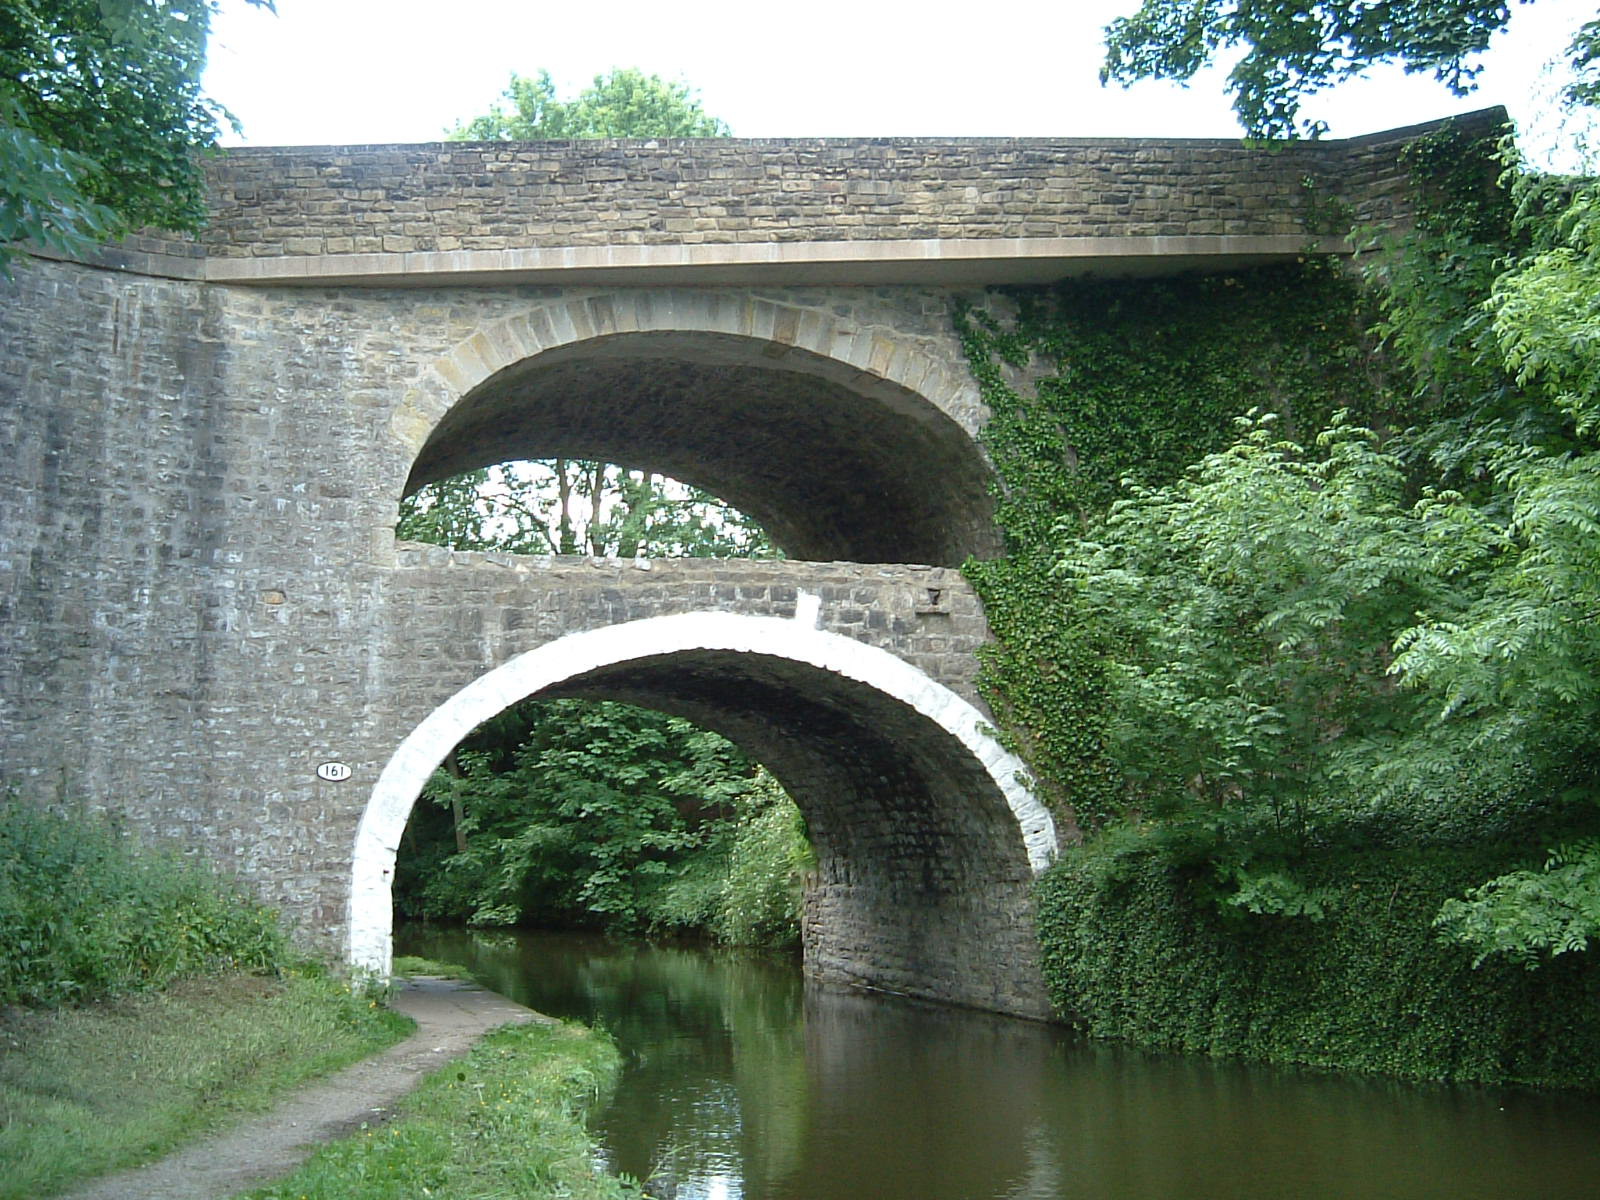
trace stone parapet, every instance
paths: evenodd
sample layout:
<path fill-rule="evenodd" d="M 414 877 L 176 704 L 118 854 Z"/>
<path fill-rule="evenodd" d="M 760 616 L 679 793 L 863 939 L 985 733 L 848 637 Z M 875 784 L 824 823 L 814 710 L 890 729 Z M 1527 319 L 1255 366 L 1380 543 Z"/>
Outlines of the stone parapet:
<path fill-rule="evenodd" d="M 1261 145 L 1232 140 L 1065 139 L 621 140 L 255 148 L 233 149 L 208 163 L 213 220 L 198 242 L 147 235 L 128 243 L 137 257 L 239 259 L 494 253 L 520 250 L 814 243 L 966 241 L 1099 238 L 1298 237 L 1316 231 L 1317 215 L 1334 202 L 1360 224 L 1404 222 L 1410 210 L 1398 149 L 1437 123 L 1353 139 Z M 1453 120 L 1486 129 L 1505 118 L 1497 108 Z"/>

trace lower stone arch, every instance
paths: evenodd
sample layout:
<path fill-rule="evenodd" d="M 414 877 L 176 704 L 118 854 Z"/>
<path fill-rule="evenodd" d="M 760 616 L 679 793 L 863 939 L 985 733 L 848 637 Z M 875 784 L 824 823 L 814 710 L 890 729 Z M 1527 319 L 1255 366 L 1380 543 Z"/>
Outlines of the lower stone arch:
<path fill-rule="evenodd" d="M 348 956 L 355 968 L 386 975 L 391 965 L 393 871 L 399 841 L 422 786 L 451 749 L 486 719 L 533 694 L 606 696 L 682 713 L 747 745 L 780 709 L 794 725 L 763 758 L 807 810 L 806 781 L 831 804 L 858 805 L 864 812 L 825 811 L 818 830 L 819 879 L 807 904 L 807 971 L 816 977 L 1031 1016 L 1047 1015 L 1034 957 L 1029 883 L 1057 851 L 1051 815 L 1028 790 L 1023 765 L 996 742 L 977 709 L 892 653 L 792 620 L 696 611 L 574 633 L 518 655 L 457 691 L 404 737 L 379 776 L 360 822 L 352 855 Z M 900 795 L 863 796 L 866 789 L 910 794 L 911 828 L 885 831 Z M 739 675 L 735 702 L 706 681 Z M 890 759 L 918 754 L 907 742 L 920 746 L 921 765 L 896 771 Z M 840 730 L 869 748 L 840 747 Z M 825 750 L 806 743 L 833 738 Z"/>

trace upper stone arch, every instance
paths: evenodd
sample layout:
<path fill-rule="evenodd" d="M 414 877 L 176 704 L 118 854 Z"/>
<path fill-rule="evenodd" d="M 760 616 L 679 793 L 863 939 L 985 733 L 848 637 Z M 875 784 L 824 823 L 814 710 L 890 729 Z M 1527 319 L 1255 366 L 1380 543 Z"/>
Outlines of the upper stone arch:
<path fill-rule="evenodd" d="M 758 519 L 790 556 L 798 559 L 955 564 L 997 550 L 987 464 L 975 438 L 985 412 L 963 364 L 948 360 L 951 343 L 903 333 L 871 315 L 850 316 L 836 293 L 818 293 L 816 303 L 786 302 L 739 289 L 630 289 L 534 300 L 522 312 L 487 323 L 435 360 L 395 418 L 395 431 L 414 456 L 406 491 L 462 471 L 517 457 L 595 458 L 664 472 L 715 493 Z"/>

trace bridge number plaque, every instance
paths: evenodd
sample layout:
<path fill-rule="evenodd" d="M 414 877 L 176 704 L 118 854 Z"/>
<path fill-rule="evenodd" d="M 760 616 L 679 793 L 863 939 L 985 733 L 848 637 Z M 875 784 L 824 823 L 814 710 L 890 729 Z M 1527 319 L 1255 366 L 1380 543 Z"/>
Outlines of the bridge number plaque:
<path fill-rule="evenodd" d="M 351 767 L 343 762 L 329 761 L 318 765 L 315 773 L 319 779 L 330 782 L 342 782 L 351 778 L 353 771 Z"/>

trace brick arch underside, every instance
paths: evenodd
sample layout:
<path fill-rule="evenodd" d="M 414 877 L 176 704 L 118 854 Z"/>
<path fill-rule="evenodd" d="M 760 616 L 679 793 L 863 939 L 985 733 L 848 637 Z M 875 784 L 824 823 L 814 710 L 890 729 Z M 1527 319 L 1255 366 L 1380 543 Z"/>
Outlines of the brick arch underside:
<path fill-rule="evenodd" d="M 460 472 L 515 458 L 591 458 L 663 472 L 711 492 L 756 518 L 790 557 L 811 561 L 902 562 L 950 566 L 998 551 L 986 463 L 970 432 L 932 402 L 903 384 L 815 352 L 754 337 L 707 331 L 648 331 L 599 336 L 547 350 L 498 370 L 449 408 L 422 447 L 406 484 L 407 491 Z"/>
<path fill-rule="evenodd" d="M 1024 790 L 1016 761 L 992 743 L 975 709 L 888 653 L 787 621 L 698 612 L 573 636 L 514 660 L 457 695 L 502 675 L 502 689 L 461 719 L 529 695 L 614 699 L 681 715 L 738 743 L 779 777 L 806 815 L 818 861 L 817 876 L 808 890 L 804 931 L 806 972 L 815 978 L 1029 1016 L 1047 1015 L 1037 971 L 1030 893 L 1033 873 L 1050 859 L 1055 841 L 1048 816 Z M 404 818 L 381 832 L 370 806 L 360 843 L 352 905 L 352 957 L 363 966 L 386 968 L 387 928 L 381 952 L 369 929 L 372 918 L 388 919 L 388 877 L 383 875 L 381 912 L 357 912 L 363 888 L 371 888 L 374 848 L 392 864 Z M 404 770 L 386 769 L 373 804 L 409 804 L 438 760 L 468 730 L 457 725 L 420 739 L 428 748 Z M 572 669 L 558 662 L 567 652 L 562 642 L 579 652 Z"/>

